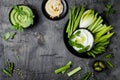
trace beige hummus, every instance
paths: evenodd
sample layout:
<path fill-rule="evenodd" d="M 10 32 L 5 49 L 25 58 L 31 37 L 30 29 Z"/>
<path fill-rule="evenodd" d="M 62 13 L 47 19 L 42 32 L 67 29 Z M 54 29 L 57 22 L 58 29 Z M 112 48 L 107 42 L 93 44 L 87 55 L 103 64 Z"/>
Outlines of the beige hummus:
<path fill-rule="evenodd" d="M 48 0 L 45 6 L 46 12 L 49 14 L 51 18 L 57 17 L 61 16 L 60 15 L 63 11 L 63 5 L 61 1 L 62 0 Z"/>

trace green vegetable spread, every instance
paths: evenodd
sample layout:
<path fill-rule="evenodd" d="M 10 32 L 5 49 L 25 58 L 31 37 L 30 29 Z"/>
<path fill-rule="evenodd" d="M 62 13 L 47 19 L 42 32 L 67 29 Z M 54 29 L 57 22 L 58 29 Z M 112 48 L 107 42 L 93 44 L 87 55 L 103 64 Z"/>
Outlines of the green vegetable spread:
<path fill-rule="evenodd" d="M 28 6 L 20 5 L 18 6 L 13 7 L 13 8 L 10 14 L 10 20 L 13 25 L 14 30 L 15 29 L 22 30 L 23 28 L 27 28 L 28 27 L 32 24 L 33 24 L 34 15 L 32 11 Z"/>

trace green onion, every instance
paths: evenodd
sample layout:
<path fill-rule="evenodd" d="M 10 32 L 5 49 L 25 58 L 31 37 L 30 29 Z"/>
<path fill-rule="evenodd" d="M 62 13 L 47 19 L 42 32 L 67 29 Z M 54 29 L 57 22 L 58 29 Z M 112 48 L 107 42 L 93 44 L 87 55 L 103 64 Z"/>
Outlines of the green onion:
<path fill-rule="evenodd" d="M 81 70 L 81 67 L 78 67 L 68 73 L 67 74 L 69 77 Z"/>

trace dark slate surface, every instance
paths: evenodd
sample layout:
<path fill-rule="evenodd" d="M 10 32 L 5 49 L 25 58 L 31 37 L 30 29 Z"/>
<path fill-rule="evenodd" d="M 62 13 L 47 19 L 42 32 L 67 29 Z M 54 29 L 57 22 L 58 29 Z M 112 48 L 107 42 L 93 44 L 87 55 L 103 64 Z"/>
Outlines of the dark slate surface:
<path fill-rule="evenodd" d="M 16 68 L 21 68 L 23 72 L 24 76 L 22 79 L 21 77 L 16 75 L 16 72 L 12 78 L 6 77 L 1 70 L 0 71 L 1 75 L 0 76 L 0 80 L 81 80 L 79 75 L 78 74 L 82 74 L 89 71 L 93 71 L 91 65 L 95 60 L 102 60 L 104 55 L 99 56 L 95 59 L 86 59 L 77 57 L 71 54 L 66 47 L 63 40 L 63 31 L 66 23 L 68 19 L 68 13 L 64 18 L 64 19 L 57 21 L 52 21 L 47 19 L 43 14 L 41 9 L 41 5 L 43 0 L 0 0 L 0 70 L 1 69 L 5 67 L 5 63 L 6 59 L 9 59 L 15 63 Z M 111 43 L 108 48 L 107 54 L 108 53 L 114 53 L 115 55 L 115 59 L 114 57 L 112 61 L 115 65 L 115 69 L 110 69 L 101 73 L 96 73 L 96 79 L 99 80 L 120 80 L 120 59 L 119 61 L 120 53 L 120 30 L 120 0 L 67 0 L 69 6 L 73 7 L 74 4 L 80 5 L 85 4 L 88 8 L 92 8 L 99 12 L 100 14 L 104 10 L 105 10 L 104 4 L 108 2 L 109 2 L 114 5 L 114 7 L 117 11 L 115 14 L 107 18 L 108 22 L 114 26 L 115 36 L 112 38 Z M 37 20 L 35 23 L 35 25 L 30 28 L 25 30 L 24 32 L 20 32 L 18 31 L 16 36 L 14 40 L 4 41 L 3 37 L 2 39 L 4 33 L 10 31 L 11 33 L 10 27 L 11 25 L 9 21 L 9 13 L 12 6 L 17 4 L 25 4 L 29 5 L 33 9 L 36 14 Z M 73 65 L 71 69 L 81 66 L 82 67 L 82 71 L 70 78 L 65 74 L 66 75 L 60 75 L 62 74 L 55 75 L 54 72 L 55 69 L 60 67 L 66 64 L 69 60 L 73 61 Z M 18 60 L 16 56 L 20 56 Z"/>

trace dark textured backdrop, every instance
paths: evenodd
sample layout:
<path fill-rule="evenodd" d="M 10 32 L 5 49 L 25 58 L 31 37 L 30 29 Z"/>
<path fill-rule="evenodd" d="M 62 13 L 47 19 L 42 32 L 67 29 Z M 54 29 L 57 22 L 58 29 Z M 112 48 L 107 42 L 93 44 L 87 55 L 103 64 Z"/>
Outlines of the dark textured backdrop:
<path fill-rule="evenodd" d="M 68 13 L 62 20 L 56 21 L 52 21 L 47 19 L 43 14 L 41 9 L 41 5 L 43 0 L 0 0 L 0 70 L 1 69 L 5 67 L 5 59 L 9 59 L 15 63 L 16 68 L 22 68 L 23 73 L 25 77 L 22 78 L 16 75 L 16 72 L 12 78 L 6 77 L 1 70 L 0 71 L 1 75 L 0 76 L 0 80 L 80 80 L 80 76 L 77 74 L 70 78 L 65 75 L 57 74 L 59 75 L 54 74 L 54 70 L 66 64 L 69 60 L 73 61 L 73 65 L 72 69 L 77 67 L 80 66 L 82 67 L 82 72 L 81 70 L 80 74 L 82 74 L 88 71 L 92 71 L 92 69 L 91 64 L 92 64 L 94 60 L 98 59 L 102 60 L 104 55 L 99 56 L 95 59 L 87 59 L 77 57 L 71 54 L 66 47 L 63 40 L 63 31 L 66 23 L 68 19 Z M 116 36 L 112 37 L 111 44 L 109 45 L 107 53 L 114 53 L 115 57 L 112 61 L 115 65 L 115 69 L 110 69 L 101 73 L 96 73 L 96 76 L 97 80 L 120 80 L 120 29 L 120 0 L 67 0 L 67 2 L 69 6 L 73 7 L 76 2 L 77 5 L 81 5 L 83 4 L 87 5 L 88 8 L 92 8 L 99 12 L 100 14 L 104 10 L 105 10 L 104 4 L 108 3 L 109 2 L 114 5 L 115 10 L 116 8 L 116 13 L 106 19 L 114 26 L 115 35 Z M 29 5 L 33 9 L 36 14 L 37 20 L 34 26 L 30 28 L 25 30 L 24 32 L 20 32 L 18 31 L 16 36 L 14 40 L 12 40 L 6 41 L 2 38 L 4 33 L 10 31 L 11 33 L 10 27 L 11 25 L 9 21 L 9 13 L 12 7 L 17 4 L 25 4 Z M 16 56 L 20 56 L 18 60 Z"/>

